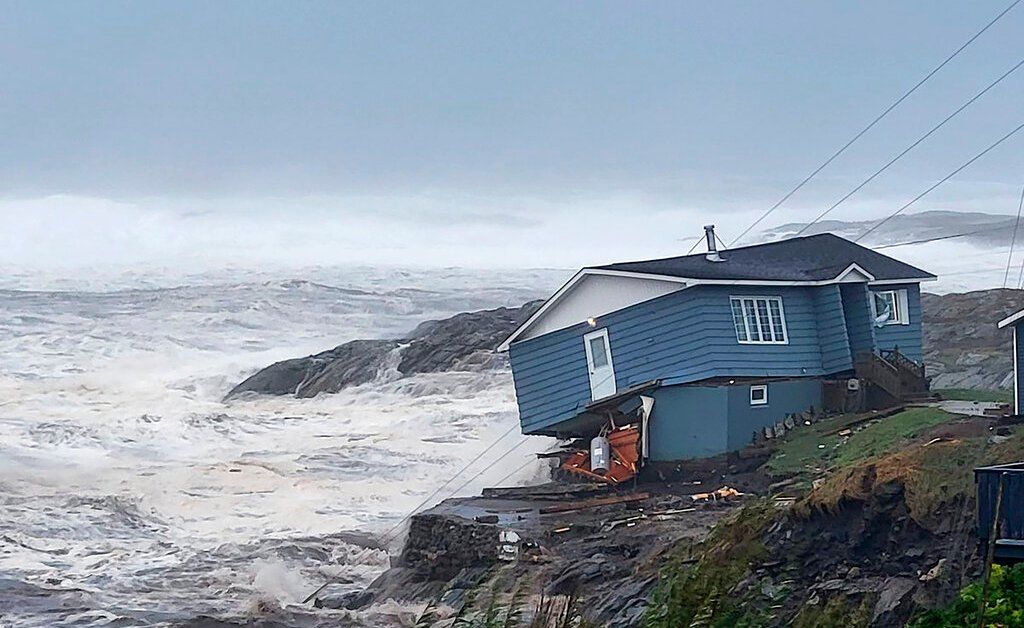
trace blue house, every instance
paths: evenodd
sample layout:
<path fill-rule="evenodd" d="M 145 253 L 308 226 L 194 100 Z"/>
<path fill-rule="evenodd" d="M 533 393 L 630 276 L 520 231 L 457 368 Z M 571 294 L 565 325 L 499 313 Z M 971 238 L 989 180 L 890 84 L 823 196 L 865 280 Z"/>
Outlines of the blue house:
<path fill-rule="evenodd" d="M 1013 373 L 1014 391 L 1014 415 L 1020 415 L 1022 411 L 1021 402 L 1021 394 L 1024 390 L 1024 358 L 1024 309 L 1009 316 L 998 323 L 999 329 L 1011 327 L 1013 335 L 1012 353 L 1014 369 Z"/>
<path fill-rule="evenodd" d="M 755 433 L 794 414 L 822 407 L 827 382 L 836 382 L 841 391 L 860 389 L 861 383 L 897 400 L 927 389 L 922 360 L 921 282 L 935 280 L 934 275 L 829 233 L 717 251 L 712 227 L 707 227 L 708 253 L 582 268 L 498 348 L 509 351 L 523 433 L 566 437 L 592 437 L 602 430 L 628 423 L 641 427 L 643 457 L 649 460 L 672 460 L 712 455 L 741 448 L 750 442 Z"/>

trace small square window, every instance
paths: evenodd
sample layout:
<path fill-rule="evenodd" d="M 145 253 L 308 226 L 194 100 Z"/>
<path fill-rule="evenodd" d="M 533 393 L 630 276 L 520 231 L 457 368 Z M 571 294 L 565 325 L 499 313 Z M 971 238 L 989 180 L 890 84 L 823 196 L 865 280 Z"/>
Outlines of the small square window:
<path fill-rule="evenodd" d="M 768 396 L 767 385 L 756 385 L 750 387 L 750 405 L 767 405 L 768 401 Z"/>

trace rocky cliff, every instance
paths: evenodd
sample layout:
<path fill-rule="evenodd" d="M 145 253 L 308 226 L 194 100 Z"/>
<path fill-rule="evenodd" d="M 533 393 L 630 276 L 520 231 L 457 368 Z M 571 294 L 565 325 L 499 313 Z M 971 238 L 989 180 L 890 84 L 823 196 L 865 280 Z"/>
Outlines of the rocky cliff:
<path fill-rule="evenodd" d="M 941 295 L 922 294 L 922 305 L 924 322 L 923 345 L 928 374 L 932 377 L 932 388 L 965 388 L 988 389 L 1012 387 L 1012 366 L 1011 358 L 1012 336 L 1008 330 L 997 328 L 997 322 L 1012 313 L 1024 308 L 1024 291 L 1009 289 L 992 289 L 979 291 Z"/>
<path fill-rule="evenodd" d="M 539 308 L 541 301 L 534 301 L 517 308 L 501 308 L 459 314 L 447 319 L 423 322 L 406 337 L 398 339 L 355 340 L 314 355 L 282 361 L 262 369 L 233 388 L 227 395 L 233 397 L 245 393 L 277 395 L 294 395 L 301 398 L 336 392 L 346 387 L 366 383 L 390 371 L 394 376 L 401 377 L 422 373 L 475 369 L 500 368 L 506 366 L 505 358 L 492 350 Z"/>
<path fill-rule="evenodd" d="M 389 372 L 398 377 L 422 373 L 479 368 L 502 368 L 507 365 L 504 356 L 493 353 L 494 347 L 538 309 L 542 302 L 534 301 L 517 308 L 503 308 L 458 314 L 448 319 L 424 322 L 403 339 L 355 340 L 315 355 L 278 362 L 257 372 L 230 391 L 229 397 L 245 393 L 310 397 L 369 382 Z M 1009 314 L 1024 308 L 1024 290 L 992 289 L 958 294 L 922 294 L 924 325 L 924 353 L 933 388 L 967 388 L 990 389 L 1011 386 L 1012 363 L 1009 348 L 1012 342 L 1010 332 L 996 328 L 996 323 Z"/>

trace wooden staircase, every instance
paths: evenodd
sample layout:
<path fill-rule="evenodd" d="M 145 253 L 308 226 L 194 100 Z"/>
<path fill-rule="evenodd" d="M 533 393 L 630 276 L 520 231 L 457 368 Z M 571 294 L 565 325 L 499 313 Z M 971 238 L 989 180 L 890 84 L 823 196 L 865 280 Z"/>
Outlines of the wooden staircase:
<path fill-rule="evenodd" d="M 855 361 L 855 371 L 858 378 L 865 380 L 881 389 L 899 403 L 920 403 L 937 400 L 937 396 L 930 392 L 928 380 L 925 375 L 925 370 L 923 365 L 904 355 L 896 348 L 891 350 L 865 351 L 858 354 Z"/>

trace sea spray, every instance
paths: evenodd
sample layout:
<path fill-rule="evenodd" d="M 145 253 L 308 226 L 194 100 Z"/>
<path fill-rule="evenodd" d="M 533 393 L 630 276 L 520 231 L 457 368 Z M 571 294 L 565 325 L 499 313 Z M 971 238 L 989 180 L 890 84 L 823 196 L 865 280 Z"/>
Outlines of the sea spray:
<path fill-rule="evenodd" d="M 440 484 L 517 420 L 509 372 L 486 370 L 426 374 L 397 380 L 387 377 L 335 394 L 305 400 L 263 396 L 222 402 L 226 390 L 256 369 L 277 360 L 312 353 L 354 338 L 400 337 L 424 320 L 469 310 L 522 303 L 556 288 L 562 274 L 552 273 L 541 283 L 535 273 L 490 275 L 460 271 L 395 273 L 370 269 L 342 272 L 317 269 L 309 281 L 245 275 L 150 279 L 146 290 L 130 289 L 133 276 L 111 289 L 93 283 L 87 293 L 62 280 L 60 291 L 0 290 L 0 416 L 0 572 L 12 580 L 0 590 L 5 618 L 20 626 L 128 624 L 167 627 L 200 616 L 243 621 L 257 605 L 282 626 L 355 625 L 355 619 L 294 604 L 325 579 L 336 578 L 357 590 L 388 566 L 388 555 L 379 549 L 364 550 Z M 399 607 L 370 611 L 362 625 L 376 625 L 413 611 Z M 471 492 L 516 468 L 508 461 L 463 490 Z M 522 438 L 516 433 L 506 439 L 509 447 Z"/>

